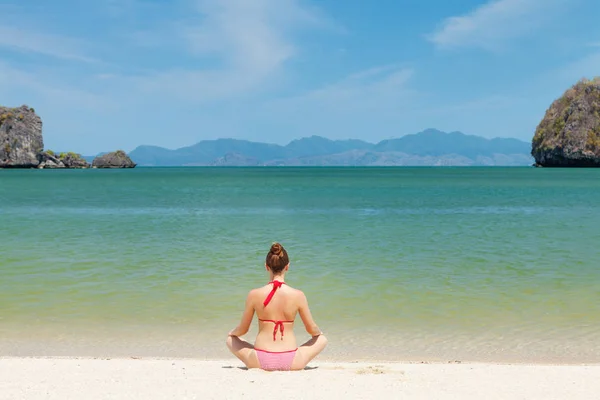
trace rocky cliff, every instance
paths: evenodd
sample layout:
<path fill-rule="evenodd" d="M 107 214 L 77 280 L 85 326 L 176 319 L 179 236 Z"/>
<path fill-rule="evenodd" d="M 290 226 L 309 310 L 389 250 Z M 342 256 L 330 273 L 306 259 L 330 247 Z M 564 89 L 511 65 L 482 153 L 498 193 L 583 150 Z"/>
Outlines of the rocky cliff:
<path fill-rule="evenodd" d="M 565 94 L 551 105 L 536 130 L 532 143 L 532 155 L 535 159 L 536 165 L 546 167 L 600 167 L 600 77 L 593 80 L 582 80 L 565 92 Z"/>
<path fill-rule="evenodd" d="M 42 133 L 42 122 L 40 117 L 36 115 L 35 110 L 24 105 L 17 108 L 12 108 L 0 107 L 0 168 L 30 168 L 39 166 L 39 160 L 38 155 L 44 148 Z"/>

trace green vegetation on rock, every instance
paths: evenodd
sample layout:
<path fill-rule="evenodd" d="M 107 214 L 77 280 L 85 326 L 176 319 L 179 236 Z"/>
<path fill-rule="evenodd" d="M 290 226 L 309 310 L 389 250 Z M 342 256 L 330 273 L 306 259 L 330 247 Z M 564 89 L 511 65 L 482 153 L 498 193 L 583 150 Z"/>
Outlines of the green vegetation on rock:
<path fill-rule="evenodd" d="M 57 156 L 53 150 L 45 150 L 39 154 L 40 164 L 38 168 L 50 169 L 57 168 L 86 169 L 90 167 L 89 163 L 79 154 L 73 152 L 59 153 Z"/>
<path fill-rule="evenodd" d="M 553 167 L 600 167 L 600 77 L 592 80 L 583 79 L 566 91 L 562 97 L 553 102 L 538 126 L 532 141 L 532 154 L 538 165 Z"/>

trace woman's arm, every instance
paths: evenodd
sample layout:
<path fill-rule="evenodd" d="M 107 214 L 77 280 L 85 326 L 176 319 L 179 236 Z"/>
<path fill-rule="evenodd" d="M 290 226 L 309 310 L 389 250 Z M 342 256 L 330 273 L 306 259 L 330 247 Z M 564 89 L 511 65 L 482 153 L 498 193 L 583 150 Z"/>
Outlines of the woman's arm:
<path fill-rule="evenodd" d="M 229 332 L 229 336 L 242 336 L 248 332 L 250 326 L 255 312 L 254 307 L 252 292 L 250 292 L 247 297 L 243 314 L 239 325 L 231 331 Z"/>
<path fill-rule="evenodd" d="M 305 326 L 306 331 L 313 337 L 323 334 L 313 319 L 309 308 L 307 299 L 304 293 L 301 292 L 299 303 L 299 308 L 298 310 L 301 318 Z"/>

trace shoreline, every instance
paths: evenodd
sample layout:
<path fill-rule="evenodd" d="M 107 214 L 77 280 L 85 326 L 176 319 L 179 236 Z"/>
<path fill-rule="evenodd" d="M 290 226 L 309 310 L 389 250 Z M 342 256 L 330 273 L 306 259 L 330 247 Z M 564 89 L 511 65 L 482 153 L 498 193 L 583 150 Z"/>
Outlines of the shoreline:
<path fill-rule="evenodd" d="M 397 365 L 463 365 L 474 366 L 478 365 L 495 366 L 536 367 L 600 367 L 600 361 L 594 362 L 541 362 L 519 361 L 490 361 L 458 360 L 441 360 L 425 359 L 421 360 L 401 359 L 396 360 L 382 359 L 358 359 L 351 361 L 348 359 L 338 359 L 318 356 L 311 364 L 316 364 L 328 366 L 339 365 L 370 365 L 374 364 Z M 80 356 L 29 355 L 17 356 L 0 354 L 0 362 L 14 360 L 83 360 L 106 361 L 126 361 L 130 360 L 141 361 L 174 361 L 195 362 L 222 363 L 243 364 L 239 360 L 232 355 L 230 358 L 194 357 L 186 357 L 178 356 L 174 357 L 162 356 L 123 356 L 119 355 L 115 356 L 108 355 L 102 356 L 88 356 L 84 355 Z"/>
<path fill-rule="evenodd" d="M 103 399 L 107 398 L 152 399 L 176 398 L 183 399 L 262 398 L 273 395 L 279 398 L 338 398 L 469 399 L 543 398 L 548 399 L 593 399 L 600 390 L 600 365 L 559 366 L 523 365 L 502 365 L 482 363 L 443 364 L 394 362 L 337 362 L 313 361 L 304 371 L 290 372 L 268 372 L 256 369 L 249 370 L 242 368 L 243 364 L 233 357 L 229 359 L 215 360 L 202 360 L 167 358 L 153 359 L 29 358 L 0 357 L 0 399 Z"/>
<path fill-rule="evenodd" d="M 458 357 L 444 357 L 423 355 L 422 357 L 396 356 L 383 357 L 377 356 L 371 357 L 365 356 L 341 355 L 337 352 L 333 354 L 324 353 L 318 356 L 320 363 L 331 363 L 358 364 L 363 363 L 404 364 L 449 365 L 447 364 L 480 365 L 534 366 L 600 366 L 600 360 L 596 358 L 566 359 L 539 356 L 534 359 L 526 356 L 519 358 L 514 356 L 510 357 L 493 357 L 480 358 Z M 228 357 L 228 350 L 212 352 L 208 354 L 186 354 L 179 352 L 155 354 L 140 352 L 122 352 L 114 353 L 108 352 L 54 353 L 50 352 L 44 353 L 33 353 L 21 351 L 13 352 L 0 351 L 0 360 L 21 359 L 76 360 L 80 359 L 101 360 L 179 360 L 216 362 L 230 360 L 236 360 L 234 356 Z"/>
<path fill-rule="evenodd" d="M 324 362 L 426 363 L 430 364 L 467 363 L 503 365 L 600 365 L 600 343 L 592 338 L 573 342 L 570 335 L 563 338 L 557 337 L 550 341 L 532 339 L 516 341 L 491 337 L 483 339 L 475 336 L 434 341 L 432 337 L 405 337 L 399 334 L 371 335 L 362 336 L 330 334 L 334 339 L 318 358 Z M 224 360 L 231 356 L 225 345 L 225 341 L 218 333 L 187 330 L 183 332 L 150 332 L 142 337 L 137 330 L 125 335 L 103 332 L 91 334 L 78 334 L 72 331 L 60 334 L 27 330 L 7 331 L 0 330 L 0 358 L 52 358 L 61 359 L 78 358 L 101 359 L 127 359 L 131 357 L 147 359 Z M 302 343 L 307 339 L 299 334 L 297 343 Z M 252 342 L 253 334 L 245 338 Z"/>

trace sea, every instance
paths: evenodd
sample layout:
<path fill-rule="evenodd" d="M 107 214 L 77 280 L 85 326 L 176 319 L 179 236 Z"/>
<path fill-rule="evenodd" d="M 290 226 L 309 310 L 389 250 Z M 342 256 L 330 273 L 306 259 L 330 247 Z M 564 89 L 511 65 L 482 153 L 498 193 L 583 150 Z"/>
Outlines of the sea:
<path fill-rule="evenodd" d="M 248 290 L 268 283 L 264 262 L 270 245 L 277 240 L 287 249 L 291 260 L 287 283 L 306 292 L 314 318 L 330 342 L 320 359 L 346 361 L 477 362 L 563 364 L 600 363 L 600 170 L 582 169 L 399 167 L 290 168 L 195 168 L 138 168 L 130 170 L 0 170 L 0 356 L 180 357 L 206 359 L 229 359 L 225 343 L 227 332 L 238 324 Z M 298 317 L 294 328 L 299 340 L 309 339 Z M 252 341 L 257 330 L 256 318 L 246 339 Z"/>

